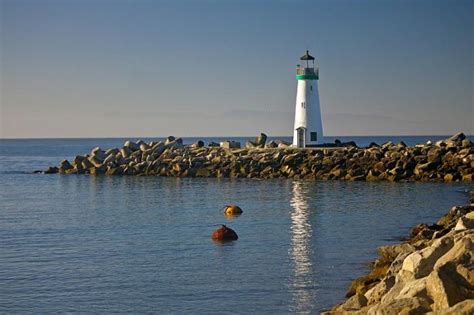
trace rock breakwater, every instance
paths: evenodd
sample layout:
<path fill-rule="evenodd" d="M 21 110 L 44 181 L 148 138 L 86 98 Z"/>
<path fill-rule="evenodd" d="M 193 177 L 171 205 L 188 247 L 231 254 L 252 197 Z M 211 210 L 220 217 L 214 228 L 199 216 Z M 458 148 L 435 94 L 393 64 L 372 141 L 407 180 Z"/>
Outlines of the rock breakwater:
<path fill-rule="evenodd" d="M 347 294 L 348 300 L 323 314 L 422 314 L 432 312 L 436 314 L 474 314 L 474 200 L 471 192 L 471 206 L 454 207 L 433 225 L 419 224 L 412 229 L 410 239 L 400 244 L 378 247 L 380 257 L 372 264 L 372 271 L 367 275 L 353 281 Z"/>
<path fill-rule="evenodd" d="M 278 143 L 273 141 L 266 143 L 266 137 L 262 134 L 256 141 L 248 142 L 244 149 L 240 148 L 240 144 L 235 142 L 211 143 L 207 146 L 201 141 L 185 146 L 180 138 L 169 137 L 164 141 L 146 143 L 142 141 L 128 141 L 120 148 L 103 149 L 96 147 L 86 154 L 77 156 L 71 161 L 63 160 L 58 167 L 50 167 L 45 173 L 103 175 L 167 176 L 180 177 L 222 177 L 245 178 L 283 178 L 329 180 L 370 181 L 472 181 L 474 176 L 474 145 L 464 134 L 460 133 L 447 139 L 433 143 L 420 144 L 410 148 L 402 142 L 397 144 L 390 142 L 380 145 L 373 143 L 367 148 L 359 148 L 353 143 L 346 143 L 344 147 L 338 147 L 333 144 L 320 148 L 302 149 L 294 148 L 283 142 Z"/>

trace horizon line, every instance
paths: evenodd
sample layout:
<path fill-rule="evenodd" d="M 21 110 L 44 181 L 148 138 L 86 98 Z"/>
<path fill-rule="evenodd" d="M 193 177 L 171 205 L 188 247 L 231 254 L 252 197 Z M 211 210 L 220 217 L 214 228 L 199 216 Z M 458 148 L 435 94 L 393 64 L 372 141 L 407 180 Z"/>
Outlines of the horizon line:
<path fill-rule="evenodd" d="M 166 138 L 170 136 L 170 135 L 166 136 L 127 136 L 107 137 L 109 136 L 101 137 L 74 137 L 8 137 L 0 137 L 0 140 L 62 140 L 99 139 L 129 139 L 136 138 L 134 139 L 147 138 Z M 391 135 L 387 134 L 377 135 L 324 135 L 323 138 L 326 137 L 409 137 L 416 136 L 447 137 L 457 134 L 458 132 L 451 134 L 395 134 Z M 239 138 L 254 138 L 258 137 L 254 135 L 252 136 L 173 136 L 176 138 Z M 281 135 L 277 136 L 270 136 L 266 134 L 268 138 L 292 138 L 292 135 L 284 136 Z M 467 137 L 473 137 L 474 134 L 467 134 L 463 132 Z"/>

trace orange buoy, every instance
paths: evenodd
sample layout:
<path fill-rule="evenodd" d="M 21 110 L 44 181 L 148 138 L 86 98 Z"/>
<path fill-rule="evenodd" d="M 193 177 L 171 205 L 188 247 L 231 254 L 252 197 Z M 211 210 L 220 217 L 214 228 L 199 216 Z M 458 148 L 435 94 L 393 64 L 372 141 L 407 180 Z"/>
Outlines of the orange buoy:
<path fill-rule="evenodd" d="M 242 209 L 239 206 L 235 205 L 228 205 L 224 207 L 224 214 L 229 215 L 239 215 L 243 213 Z"/>
<path fill-rule="evenodd" d="M 213 240 L 228 241 L 232 240 L 236 240 L 239 238 L 238 237 L 235 231 L 229 228 L 225 225 L 221 225 L 221 227 L 213 232 L 212 237 Z"/>

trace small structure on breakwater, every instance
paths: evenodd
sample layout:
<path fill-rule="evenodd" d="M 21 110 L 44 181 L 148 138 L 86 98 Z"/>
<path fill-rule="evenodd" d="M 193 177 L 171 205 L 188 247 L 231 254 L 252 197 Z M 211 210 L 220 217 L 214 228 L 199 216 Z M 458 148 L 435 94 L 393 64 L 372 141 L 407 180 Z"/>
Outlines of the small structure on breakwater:
<path fill-rule="evenodd" d="M 70 162 L 64 159 L 58 167 L 50 167 L 45 173 L 103 175 L 167 176 L 176 177 L 220 177 L 243 178 L 283 178 L 329 180 L 370 181 L 472 181 L 474 176 L 474 145 L 464 134 L 460 133 L 447 139 L 433 143 L 420 144 L 412 147 L 407 146 L 403 142 L 396 144 L 389 142 L 381 145 L 373 144 L 365 148 L 360 148 L 350 143 L 345 147 L 333 147 L 306 149 L 294 148 L 284 143 L 255 141 L 243 149 L 228 148 L 217 146 L 205 146 L 202 141 L 189 145 L 184 145 L 181 139 L 170 137 L 164 141 L 146 143 L 142 141 L 127 141 L 122 148 L 113 148 L 106 150 L 96 147 L 89 153 L 77 156 Z"/>

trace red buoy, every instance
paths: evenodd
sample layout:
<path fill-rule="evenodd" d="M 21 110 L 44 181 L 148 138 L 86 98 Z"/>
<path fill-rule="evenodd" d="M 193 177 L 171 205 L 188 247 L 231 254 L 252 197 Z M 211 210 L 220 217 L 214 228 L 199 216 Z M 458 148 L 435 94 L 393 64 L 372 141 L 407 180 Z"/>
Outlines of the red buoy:
<path fill-rule="evenodd" d="M 212 237 L 213 240 L 218 240 L 225 241 L 236 240 L 239 238 L 238 237 L 235 231 L 229 228 L 225 225 L 221 225 L 221 227 L 213 232 Z"/>

